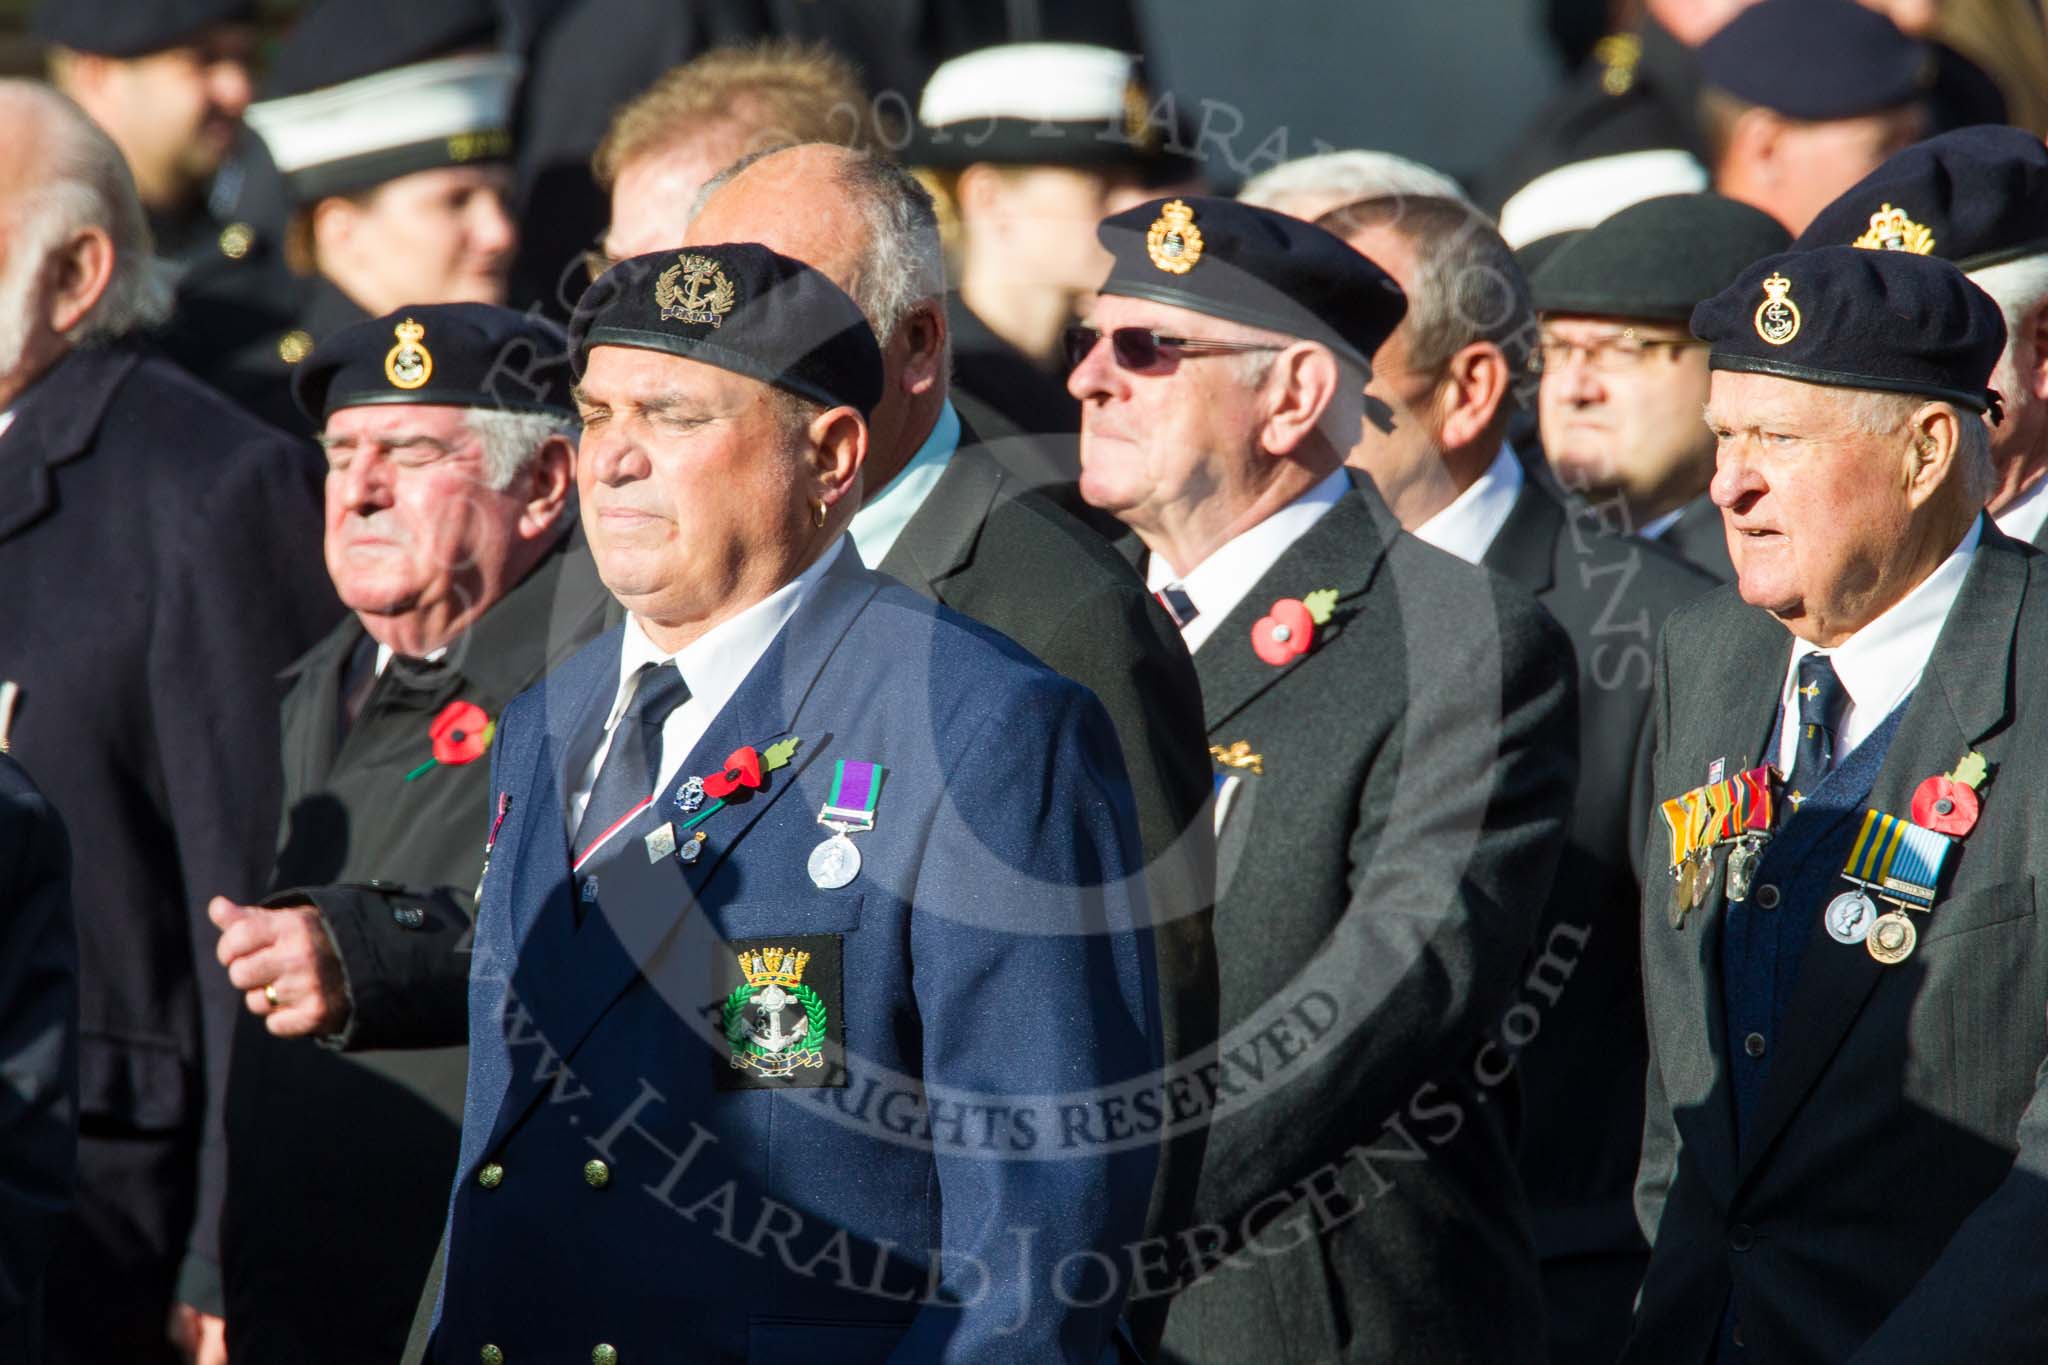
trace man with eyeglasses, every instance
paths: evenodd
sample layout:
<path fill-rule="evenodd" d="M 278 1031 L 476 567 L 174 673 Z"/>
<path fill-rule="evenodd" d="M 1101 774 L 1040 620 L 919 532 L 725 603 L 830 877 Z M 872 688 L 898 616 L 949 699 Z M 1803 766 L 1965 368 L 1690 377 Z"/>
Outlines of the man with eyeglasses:
<path fill-rule="evenodd" d="M 1647 1051 L 1639 973 L 1640 852 L 1649 814 L 1649 710 L 1656 635 L 1671 612 L 1714 586 L 1714 580 L 1660 547 L 1603 529 L 1598 509 L 1563 504 L 1547 480 L 1530 478 L 1504 435 L 1528 387 L 1525 365 L 1536 330 L 1526 282 L 1505 240 L 1464 201 L 1412 195 L 1371 198 L 1336 208 L 1318 221 L 1393 274 L 1409 297 L 1409 312 L 1375 358 L 1366 422 L 1349 462 L 1369 474 L 1405 528 L 1419 538 L 1527 588 L 1570 636 L 1579 687 L 1580 781 L 1558 877 L 1540 919 L 1538 979 L 1546 982 L 1541 1033 L 1516 1045 L 1520 1024 L 1501 1024 L 1501 1051 L 1511 1053 L 1526 1102 L 1517 1153 L 1542 1269 L 1553 1361 L 1613 1360 L 1623 1345 L 1647 1250 L 1635 1223 L 1631 1198 L 1640 1145 Z"/>
<path fill-rule="evenodd" d="M 1541 378 L 1538 409 L 1543 451 L 1564 488 L 1591 501 L 1608 526 L 1662 542 L 1725 583 L 1735 577 L 1720 512 L 1705 495 L 1713 470 L 1714 442 L 1700 417 L 1710 386 L 1705 348 L 1693 339 L 1687 323 L 1693 306 L 1720 290 L 1750 262 L 1783 249 L 1790 236 L 1762 211 L 1714 194 L 1661 196 L 1623 210 L 1563 247 L 1534 272 L 1530 285 L 1542 328 L 1533 363 Z"/>
<path fill-rule="evenodd" d="M 1187 1365 L 1269 1358 L 1282 1341 L 1294 1361 L 1513 1362 L 1542 1360 L 1542 1307 L 1509 1129 L 1515 1096 L 1472 1064 L 1486 1034 L 1513 1005 L 1574 793 L 1576 720 L 1568 641 L 1524 591 L 1403 534 L 1371 484 L 1343 468 L 1361 424 L 1370 361 L 1407 309 L 1401 289 L 1379 268 L 1321 228 L 1257 207 L 1193 196 L 1152 202 L 1105 220 L 1098 231 L 1114 262 L 1074 347 L 1070 391 L 1082 402 L 1081 494 L 1131 528 L 1122 545 L 1178 620 L 1200 675 L 1217 789 L 1221 1054 L 1196 1094 L 1212 1123 L 1190 1243 L 1200 1278 L 1177 1283 L 1162 1358 Z"/>

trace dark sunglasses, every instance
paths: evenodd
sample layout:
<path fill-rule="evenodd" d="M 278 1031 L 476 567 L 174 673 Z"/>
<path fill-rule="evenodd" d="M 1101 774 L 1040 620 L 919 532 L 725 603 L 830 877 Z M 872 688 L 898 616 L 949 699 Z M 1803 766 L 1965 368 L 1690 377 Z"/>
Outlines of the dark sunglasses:
<path fill-rule="evenodd" d="M 1133 370 L 1150 369 L 1162 363 L 1162 350 L 1170 349 L 1178 356 L 1188 356 L 1282 350 L 1281 345 L 1170 336 L 1139 327 L 1121 327 L 1108 332 L 1115 360 L 1123 368 Z M 1069 370 L 1077 369 L 1104 335 L 1099 329 L 1074 324 L 1063 331 L 1063 344 Z"/>

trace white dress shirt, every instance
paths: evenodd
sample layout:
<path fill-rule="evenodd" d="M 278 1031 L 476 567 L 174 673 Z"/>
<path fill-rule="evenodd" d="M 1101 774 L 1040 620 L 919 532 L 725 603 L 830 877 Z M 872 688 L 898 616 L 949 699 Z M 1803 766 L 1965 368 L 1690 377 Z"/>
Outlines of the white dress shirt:
<path fill-rule="evenodd" d="M 1525 473 L 1509 447 L 1504 445 L 1484 473 L 1447 506 L 1412 531 L 1416 537 L 1473 564 L 1479 563 L 1510 515 L 1524 483 Z"/>
<path fill-rule="evenodd" d="M 11 408 L 0 412 L 0 436 L 4 436 L 15 420 L 15 412 Z"/>
<path fill-rule="evenodd" d="M 1192 654 L 1290 546 L 1352 488 L 1347 471 L 1340 467 L 1292 502 L 1219 547 L 1186 574 L 1178 577 L 1160 555 L 1148 556 L 1147 585 L 1154 593 L 1176 581 L 1195 605 L 1197 616 L 1180 628 L 1184 642 Z M 1301 591 L 1311 591 L 1326 584 L 1302 584 Z"/>
<path fill-rule="evenodd" d="M 1993 519 L 2001 531 L 2008 536 L 2026 543 L 2034 543 L 2048 517 L 2048 477 L 2041 477 L 2025 489 L 2015 501 L 1994 515 Z"/>
<path fill-rule="evenodd" d="M 1794 693 L 1799 661 L 1816 652 L 1828 656 L 1850 699 L 1834 735 L 1834 763 L 1839 766 L 1917 686 L 1965 578 L 1982 536 L 1980 517 L 1954 551 L 1934 571 L 1903 598 L 1832 650 L 1822 651 L 1807 641 L 1795 639 L 1781 691 L 1781 720 L 1777 764 L 1781 772 L 1791 774 L 1800 728 Z"/>
<path fill-rule="evenodd" d="M 958 447 L 963 424 L 949 399 L 943 406 L 931 432 L 910 461 L 880 493 L 864 501 L 854 515 L 849 528 L 864 566 L 878 567 L 907 524 L 932 491 Z"/>
<path fill-rule="evenodd" d="M 818 560 L 783 587 L 712 629 L 677 653 L 665 653 L 650 641 L 636 619 L 629 614 L 624 627 L 616 695 L 604 726 L 604 737 L 570 791 L 566 816 L 569 835 L 573 838 L 618 725 L 637 690 L 639 668 L 649 663 L 677 666 L 690 690 L 689 699 L 671 712 L 662 729 L 661 768 L 653 791 L 661 791 L 670 783 L 711 724 L 841 552 L 843 541 L 836 541 Z"/>
<path fill-rule="evenodd" d="M 375 675 L 380 678 L 396 652 L 389 646 L 379 642 L 376 649 L 375 664 Z M 437 662 L 446 656 L 449 647 L 444 645 L 421 656 L 427 662 Z"/>

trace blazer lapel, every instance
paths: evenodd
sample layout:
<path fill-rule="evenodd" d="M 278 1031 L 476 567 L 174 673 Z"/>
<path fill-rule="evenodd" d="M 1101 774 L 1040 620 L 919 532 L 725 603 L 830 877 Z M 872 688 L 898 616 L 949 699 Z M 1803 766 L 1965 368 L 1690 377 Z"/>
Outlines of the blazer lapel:
<path fill-rule="evenodd" d="M 1893 814 L 1908 813 L 1914 788 L 1925 777 L 1944 772 L 2006 722 L 2014 638 L 2028 571 L 2020 548 L 1985 521 L 1984 538 L 1869 795 L 1868 806 Z M 1783 1043 L 1762 1093 L 1741 1174 L 1745 1179 L 1803 1100 L 1887 968 L 1864 951 L 1826 951 L 1834 944 L 1815 942 L 1808 951 L 1788 1004 Z"/>
<path fill-rule="evenodd" d="M 1660 802 L 1706 782 L 1709 762 L 1726 758 L 1724 777 L 1774 761 L 1765 749 L 1777 719 L 1782 681 L 1790 657 L 1791 635 L 1764 613 L 1745 610 L 1740 615 L 1740 636 L 1713 657 L 1703 682 L 1705 715 L 1730 719 L 1727 729 L 1712 729 L 1717 747 L 1729 736 L 1740 737 L 1741 748 L 1729 753 L 1682 753 L 1664 777 L 1666 789 L 1652 793 Z M 1720 960 L 1726 926 L 1724 880 L 1716 877 L 1705 900 L 1687 918 L 1681 930 L 1673 930 L 1660 910 L 1645 917 L 1644 935 L 1674 934 L 1683 966 L 1671 1005 L 1676 1019 L 1704 1021 L 1704 1030 L 1684 1029 L 1680 1035 L 1695 1052 L 1689 1073 L 1706 1079 L 1726 1072 L 1724 1006 Z M 1673 1096 L 1687 1144 L 1695 1153 L 1707 1184 L 1725 1197 L 1735 1187 L 1737 1145 L 1732 1099 L 1723 1093 L 1699 1104 L 1692 1096 Z M 1653 867 L 1645 876 L 1665 878 L 1668 871 Z M 1667 1066 L 1667 1087 L 1676 1070 Z"/>
<path fill-rule="evenodd" d="M 1206 728 L 1212 735 L 1227 721 L 1311 656 L 1315 648 L 1278 668 L 1259 659 L 1250 644 L 1251 629 L 1279 598 L 1297 598 L 1316 590 L 1335 589 L 1339 595 L 1331 621 L 1316 628 L 1320 641 L 1336 637 L 1358 610 L 1357 600 L 1371 585 L 1392 534 L 1376 518 L 1366 498 L 1378 501 L 1376 493 L 1354 487 L 1316 521 L 1272 566 L 1230 612 L 1193 656 L 1203 693 Z"/>
<path fill-rule="evenodd" d="M 1525 479 L 1514 505 L 1480 562 L 1483 566 L 1524 587 L 1537 597 L 1547 593 L 1554 583 L 1554 562 L 1557 542 L 1564 526 L 1564 510 L 1531 479 Z"/>
<path fill-rule="evenodd" d="M 517 989 L 533 1001 L 533 1012 L 553 1053 L 570 1058 L 611 1004 L 657 960 L 700 893 L 748 832 L 796 783 L 797 776 L 828 746 L 829 735 L 804 728 L 802 717 L 825 666 L 879 585 L 848 548 L 782 630 L 678 770 L 685 775 L 716 771 L 732 751 L 747 744 L 759 748 L 795 733 L 801 741 L 788 767 L 767 777 L 761 789 L 718 810 L 695 827 L 706 834 L 704 852 L 690 866 L 669 855 L 650 861 L 642 841 L 666 821 L 681 838 L 686 818 L 674 796 L 680 776 L 643 815 L 614 839 L 595 870 L 600 880 L 599 905 L 575 927 L 559 794 L 546 809 L 556 839 L 520 851 L 519 870 L 540 872 L 555 847 L 561 848 L 560 872 L 530 938 L 521 944 Z M 533 1071 L 517 1072 L 499 1113 L 499 1135 L 514 1125 L 547 1086 Z M 514 897 L 525 904 L 520 884 L 515 881 Z M 536 773 L 536 792 L 549 773 Z"/>
<path fill-rule="evenodd" d="M 1002 485 L 1002 469 L 984 453 L 969 448 L 969 437 L 963 428 L 963 439 L 921 506 L 912 515 L 878 568 L 936 599 L 940 582 L 969 564 L 983 525 Z"/>
<path fill-rule="evenodd" d="M 39 520 L 55 502 L 52 469 L 86 453 L 115 388 L 140 359 L 135 352 L 117 349 L 73 351 L 42 377 L 24 395 L 11 428 L 0 435 L 0 540 L 5 540 Z"/>

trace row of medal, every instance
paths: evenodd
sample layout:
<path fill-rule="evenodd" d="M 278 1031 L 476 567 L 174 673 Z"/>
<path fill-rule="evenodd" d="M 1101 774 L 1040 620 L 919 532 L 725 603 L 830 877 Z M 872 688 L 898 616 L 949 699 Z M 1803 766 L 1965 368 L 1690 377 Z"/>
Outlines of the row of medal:
<path fill-rule="evenodd" d="M 1990 772 L 1982 755 L 1972 750 L 1950 772 L 1925 779 L 1914 792 L 1911 819 L 1867 809 L 1841 873 L 1852 888 L 1831 899 L 1823 915 L 1825 929 L 1840 943 L 1863 944 L 1874 959 L 1889 966 L 1905 961 L 1917 946 L 1918 932 L 1908 911 L 1931 911 L 1948 855 L 1976 824 L 1981 807 L 1978 791 Z M 1726 900 L 1746 902 L 1777 811 L 1775 786 L 1782 778 L 1768 765 L 1704 786 L 1662 803 L 1661 813 L 1671 834 L 1671 874 L 1677 886 L 1669 910 L 1672 927 L 1682 928 L 1687 913 L 1703 901 L 1714 879 L 1714 851 L 1726 845 Z M 1879 914 L 1877 899 L 1895 907 Z"/>

